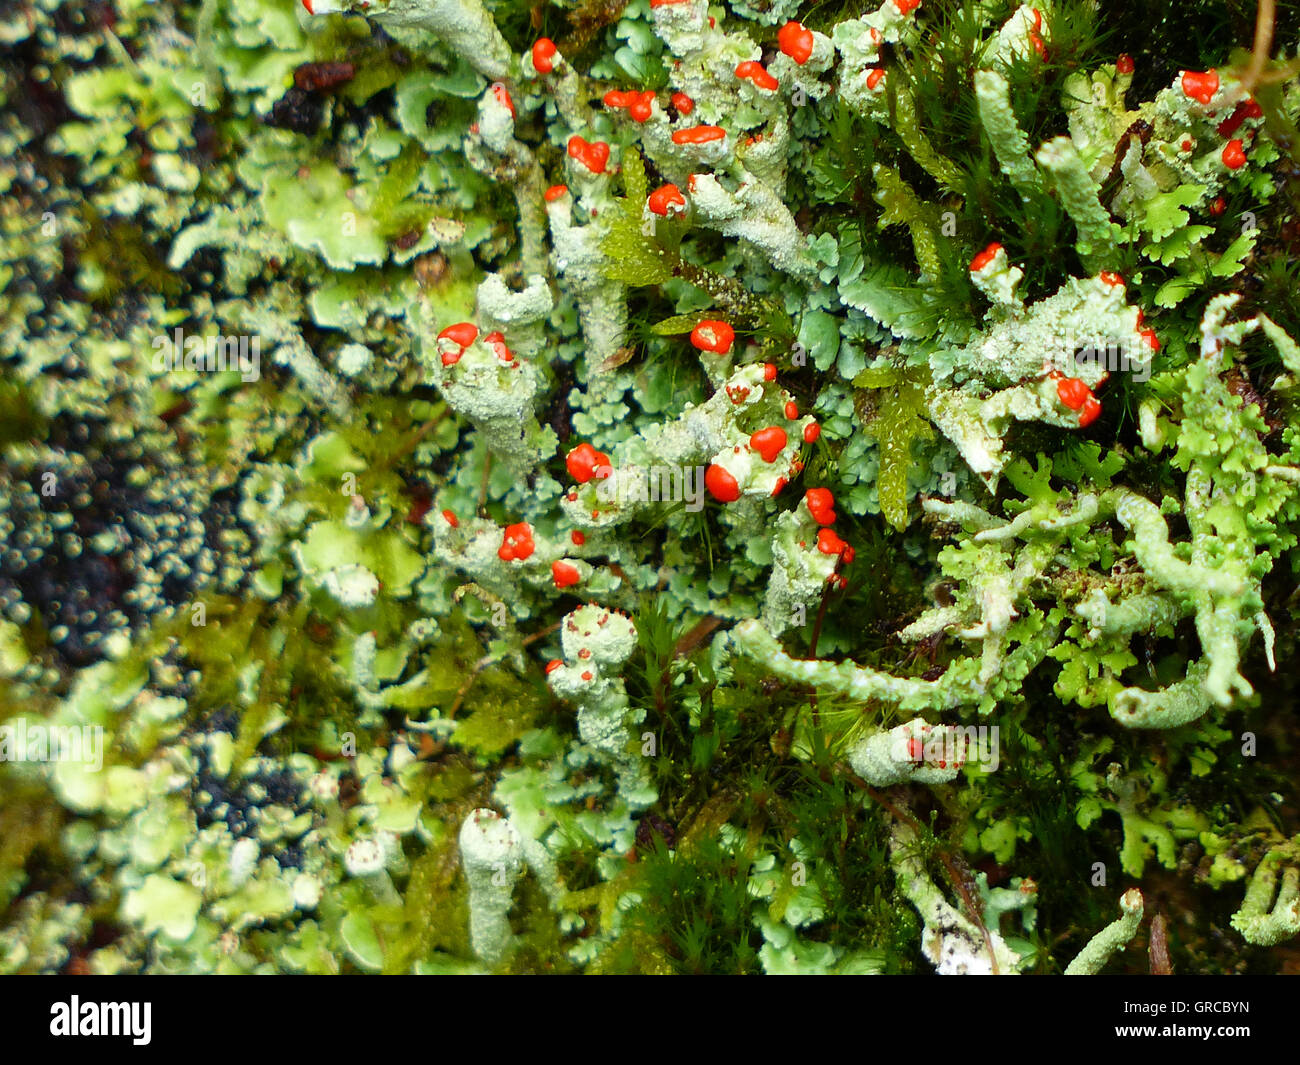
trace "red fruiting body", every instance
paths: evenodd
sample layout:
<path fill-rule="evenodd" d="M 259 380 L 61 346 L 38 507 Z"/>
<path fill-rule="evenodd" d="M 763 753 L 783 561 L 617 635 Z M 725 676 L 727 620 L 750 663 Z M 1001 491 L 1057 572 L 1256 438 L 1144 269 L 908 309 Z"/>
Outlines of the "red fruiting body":
<path fill-rule="evenodd" d="M 816 422 L 812 422 L 804 427 L 803 434 L 804 441 L 809 444 L 816 442 L 820 435 L 820 426 Z"/>
<path fill-rule="evenodd" d="M 562 659 L 552 659 L 547 664 L 545 668 L 545 672 L 548 676 L 550 674 L 563 665 Z"/>
<path fill-rule="evenodd" d="M 1181 150 L 1185 152 L 1191 151 L 1193 147 L 1193 141 L 1189 138 L 1185 138 L 1181 143 Z"/>
<path fill-rule="evenodd" d="M 584 484 L 595 478 L 606 479 L 612 471 L 608 455 L 598 451 L 589 443 L 584 442 L 570 451 L 566 457 L 566 468 L 574 480 Z"/>
<path fill-rule="evenodd" d="M 913 737 L 908 739 L 908 751 L 909 761 L 919 764 L 923 762 L 923 746 L 922 742 L 919 738 Z"/>
<path fill-rule="evenodd" d="M 1057 392 L 1061 402 L 1068 408 L 1072 410 L 1079 410 L 1092 394 L 1087 385 L 1081 380 L 1077 378 L 1065 378 L 1057 382 Z"/>
<path fill-rule="evenodd" d="M 314 11 L 312 6 L 313 0 L 302 0 L 303 6 L 308 12 L 310 14 L 314 15 Z"/>
<path fill-rule="evenodd" d="M 841 555 L 848 549 L 848 545 L 831 529 L 824 527 L 818 531 L 817 548 L 822 554 Z"/>
<path fill-rule="evenodd" d="M 1135 68 L 1134 62 L 1131 56 L 1127 54 L 1121 54 L 1116 61 L 1116 69 L 1118 74 L 1125 75 L 1129 75 L 1133 73 Z"/>
<path fill-rule="evenodd" d="M 894 0 L 895 5 L 903 16 L 908 14 L 920 6 L 921 0 Z"/>
<path fill-rule="evenodd" d="M 494 98 L 497 102 L 508 109 L 513 117 L 517 117 L 517 113 L 515 107 L 509 93 L 504 84 L 498 82 L 492 85 L 492 91 Z"/>
<path fill-rule="evenodd" d="M 809 488 L 805 494 L 804 501 L 807 508 L 812 517 L 821 525 L 832 525 L 836 519 L 834 508 L 835 501 L 832 493 L 828 488 Z"/>
<path fill-rule="evenodd" d="M 444 366 L 450 366 L 458 363 L 464 353 L 465 349 L 477 339 L 478 329 L 471 323 L 466 322 L 453 325 L 446 328 L 438 334 L 438 340 L 447 339 L 459 346 L 459 350 L 450 350 L 441 352 L 441 361 Z"/>
<path fill-rule="evenodd" d="M 585 534 L 578 530 L 571 531 L 571 539 L 574 544 L 578 546 L 584 545 L 586 541 Z"/>
<path fill-rule="evenodd" d="M 1238 169 L 1246 163 L 1247 158 L 1243 149 L 1243 143 L 1241 139 L 1234 139 L 1229 141 L 1222 151 L 1221 157 L 1224 164 L 1231 169 Z"/>
<path fill-rule="evenodd" d="M 650 211 L 661 216 L 668 216 L 675 208 L 684 211 L 686 206 L 686 201 L 678 187 L 674 184 L 668 183 L 651 192 L 647 201 Z"/>
<path fill-rule="evenodd" d="M 459 524 L 457 517 L 454 512 L 449 509 L 443 509 L 441 514 L 445 521 L 453 528 L 457 528 Z"/>
<path fill-rule="evenodd" d="M 787 401 L 784 406 L 784 414 L 787 420 L 797 420 L 799 416 L 797 404 L 793 401 Z"/>
<path fill-rule="evenodd" d="M 761 455 L 764 461 L 770 464 L 774 462 L 782 450 L 786 447 L 788 439 L 785 429 L 775 426 L 770 426 L 759 430 L 750 436 L 750 446 Z"/>
<path fill-rule="evenodd" d="M 627 107 L 634 95 L 633 93 L 617 90 L 611 90 L 603 96 L 602 101 L 605 106 L 611 108 L 619 109 Z"/>
<path fill-rule="evenodd" d="M 1100 403 L 1094 396 L 1089 396 L 1085 401 L 1080 411 L 1079 420 L 1079 424 L 1081 428 L 1085 427 L 1092 423 L 1100 415 L 1102 408 Z"/>
<path fill-rule="evenodd" d="M 503 334 L 499 332 L 494 332 L 487 335 L 484 339 L 484 343 L 493 349 L 495 355 L 503 362 L 510 362 L 514 360 L 514 355 L 510 350 L 506 344 Z"/>
<path fill-rule="evenodd" d="M 569 140 L 567 146 L 568 155 L 577 160 L 593 173 L 599 174 L 604 172 L 610 153 L 610 148 L 607 143 L 599 141 L 590 143 L 580 136 L 574 135 Z"/>
<path fill-rule="evenodd" d="M 730 350 L 734 341 L 734 330 L 728 323 L 716 320 L 702 320 L 694 328 L 690 336 L 691 343 L 698 349 L 723 354 Z"/>
<path fill-rule="evenodd" d="M 582 679 L 587 681 L 591 680 L 591 670 L 585 668 L 582 672 Z M 660 0 L 660 3 L 669 4 L 681 3 L 681 0 Z"/>
<path fill-rule="evenodd" d="M 449 339 L 463 348 L 467 347 L 477 339 L 478 330 L 472 323 L 464 322 L 448 326 L 438 334 L 438 340 Z"/>
<path fill-rule="evenodd" d="M 581 574 L 577 568 L 566 562 L 557 560 L 552 563 L 553 580 L 557 589 L 562 589 L 580 582 Z"/>
<path fill-rule="evenodd" d="M 1046 46 L 1041 36 L 1043 17 L 1041 12 L 1037 9 L 1031 9 L 1034 17 L 1034 26 L 1029 32 L 1030 43 L 1041 58 L 1046 58 L 1047 54 Z"/>
<path fill-rule="evenodd" d="M 705 478 L 706 487 L 712 496 L 720 502 L 725 503 L 733 502 L 740 498 L 740 490 L 737 482 L 730 472 L 718 464 L 711 464 L 706 471 Z"/>
<path fill-rule="evenodd" d="M 997 254 L 1003 248 L 1000 243 L 992 242 L 970 262 L 970 272 L 978 272 L 984 269 L 993 261 Z"/>
<path fill-rule="evenodd" d="M 783 477 L 778 477 L 771 494 L 772 497 L 777 496 L 789 482 Z"/>
<path fill-rule="evenodd" d="M 532 47 L 531 55 L 534 67 L 540 74 L 550 74 L 553 69 L 553 58 L 557 50 L 555 43 L 549 38 L 544 37 L 537 40 Z"/>
<path fill-rule="evenodd" d="M 841 556 L 842 562 L 846 565 L 850 564 L 855 560 L 856 554 L 854 549 L 851 545 L 846 545 L 841 552 Z M 843 588 L 847 582 L 842 577 L 840 587 Z"/>
<path fill-rule="evenodd" d="M 498 551 L 498 556 L 502 561 L 523 560 L 528 558 L 534 553 L 535 547 L 531 526 L 526 523 L 519 523 L 505 527 L 503 541 Z"/>
<path fill-rule="evenodd" d="M 690 96 L 682 92 L 674 92 L 670 99 L 672 104 L 681 116 L 689 116 L 694 109 L 694 101 Z"/>
<path fill-rule="evenodd" d="M 781 52 L 787 55 L 799 65 L 803 65 L 811 55 L 814 47 L 814 36 L 812 31 L 804 27 L 801 23 L 792 20 L 786 23 L 778 33 L 778 44 Z"/>
<path fill-rule="evenodd" d="M 777 368 L 774 364 L 768 363 L 764 363 L 764 381 L 774 381 L 777 375 Z"/>
<path fill-rule="evenodd" d="M 672 142 L 679 145 L 698 145 L 724 139 L 726 135 L 724 130 L 720 127 L 711 125 L 698 125 L 690 128 L 675 131 L 672 135 Z"/>
<path fill-rule="evenodd" d="M 1121 274 L 1113 271 L 1102 271 L 1099 276 L 1102 281 L 1108 285 L 1115 286 L 1121 286 L 1125 283 Z"/>
<path fill-rule="evenodd" d="M 880 67 L 868 69 L 866 80 L 867 89 L 874 90 L 884 77 L 885 73 L 884 69 Z"/>
<path fill-rule="evenodd" d="M 1211 204 L 1209 208 L 1210 214 L 1216 217 L 1221 216 L 1226 209 L 1226 202 L 1224 198 L 1220 196 L 1215 199 Z"/>
<path fill-rule="evenodd" d="M 644 123 L 652 116 L 655 99 L 655 92 L 647 91 L 639 94 L 632 94 L 633 98 L 628 105 L 629 116 L 638 123 Z"/>
<path fill-rule="evenodd" d="M 750 394 L 750 388 L 738 385 L 736 386 L 727 386 L 725 390 L 728 396 L 734 404 L 740 404 L 744 402 Z M 740 450 L 737 446 L 736 450 Z"/>
<path fill-rule="evenodd" d="M 1160 348 L 1160 342 L 1154 330 L 1149 328 L 1139 331 L 1147 345 L 1152 351 L 1158 351 Z"/>
<path fill-rule="evenodd" d="M 769 91 L 777 90 L 779 84 L 776 78 L 771 75 L 761 64 L 755 61 L 747 61 L 739 64 L 735 69 L 735 74 L 738 78 L 752 80 L 756 87 Z"/>
<path fill-rule="evenodd" d="M 655 8 L 672 4 L 687 2 L 687 0 L 650 0 L 650 8 Z"/>
<path fill-rule="evenodd" d="M 1181 83 L 1182 90 L 1188 97 L 1196 100 L 1204 105 L 1208 105 L 1218 90 L 1220 81 L 1216 70 L 1212 69 L 1205 72 L 1186 71 L 1182 74 Z"/>
<path fill-rule="evenodd" d="M 1230 116 L 1218 125 L 1217 130 L 1221 136 L 1230 137 L 1244 122 L 1248 118 L 1261 117 L 1262 111 L 1253 100 L 1243 102 L 1236 107 Z"/>
<path fill-rule="evenodd" d="M 568 194 L 568 190 L 567 185 L 560 184 L 549 187 L 544 194 L 544 199 L 548 202 L 554 202 L 559 199 Z"/>

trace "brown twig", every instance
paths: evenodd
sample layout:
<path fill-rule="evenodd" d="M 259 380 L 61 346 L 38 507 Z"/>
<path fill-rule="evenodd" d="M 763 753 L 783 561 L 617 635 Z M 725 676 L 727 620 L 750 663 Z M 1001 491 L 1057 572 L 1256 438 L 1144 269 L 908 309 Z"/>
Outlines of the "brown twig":
<path fill-rule="evenodd" d="M 1166 921 L 1162 913 L 1156 913 L 1151 922 L 1149 941 L 1149 954 L 1150 974 L 1155 975 L 1172 975 L 1172 968 L 1168 948 Z"/>
<path fill-rule="evenodd" d="M 1259 0 L 1257 14 L 1251 62 L 1241 80 L 1241 88 L 1246 94 L 1250 93 L 1259 82 L 1269 58 L 1275 23 L 1275 0 Z"/>
<path fill-rule="evenodd" d="M 981 908 L 971 891 L 968 878 L 957 865 L 955 860 L 941 847 L 935 850 L 954 888 L 960 897 L 968 916 L 982 934 L 989 956 L 993 975 L 999 975 L 998 965 L 990 933 L 982 918 Z M 921 822 L 909 811 L 889 799 L 870 785 L 846 766 L 840 765 L 836 770 L 861 789 L 874 801 L 896 818 L 906 822 L 919 837 L 923 827 Z"/>
<path fill-rule="evenodd" d="M 492 655 L 484 655 L 475 664 L 457 692 L 453 703 L 446 716 L 449 720 L 454 718 L 470 689 L 484 668 L 500 660 Z M 523 639 L 520 644 L 521 648 L 526 647 L 540 639 L 559 629 L 561 622 L 557 621 L 545 628 Z"/>

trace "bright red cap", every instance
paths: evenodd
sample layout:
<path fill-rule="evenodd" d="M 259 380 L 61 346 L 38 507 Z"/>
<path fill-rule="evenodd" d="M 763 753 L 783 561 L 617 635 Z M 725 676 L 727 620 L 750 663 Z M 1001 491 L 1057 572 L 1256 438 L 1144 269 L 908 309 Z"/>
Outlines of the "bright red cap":
<path fill-rule="evenodd" d="M 1089 396 L 1084 402 L 1080 411 L 1079 420 L 1080 428 L 1085 427 L 1092 423 L 1100 415 L 1102 408 L 1100 403 L 1094 396 Z"/>
<path fill-rule="evenodd" d="M 448 339 L 462 347 L 467 347 L 477 339 L 478 330 L 472 323 L 464 322 L 448 326 L 439 333 L 437 340 Z"/>
<path fill-rule="evenodd" d="M 803 65 L 811 55 L 814 47 L 814 37 L 812 31 L 804 27 L 801 23 L 792 20 L 786 23 L 778 33 L 778 42 L 780 51 L 788 56 L 798 64 Z"/>
<path fill-rule="evenodd" d="M 553 58 L 557 50 L 555 43 L 549 38 L 544 37 L 539 39 L 533 44 L 531 54 L 534 68 L 541 74 L 550 74 L 553 69 Z"/>
<path fill-rule="evenodd" d="M 734 341 L 734 330 L 727 322 L 714 320 L 702 320 L 693 329 L 690 338 L 693 345 L 698 349 L 723 354 L 730 350 Z"/>
<path fill-rule="evenodd" d="M 776 426 L 769 426 L 752 434 L 749 441 L 751 448 L 759 453 L 765 462 L 773 463 L 787 444 L 788 438 L 784 429 Z"/>
<path fill-rule="evenodd" d="M 722 139 L 727 135 L 721 127 L 710 125 L 698 125 L 690 128 L 675 131 L 672 135 L 672 141 L 679 145 L 698 145 Z"/>
<path fill-rule="evenodd" d="M 1220 80 L 1216 70 L 1212 69 L 1205 72 L 1186 71 L 1182 74 L 1181 83 L 1182 90 L 1188 97 L 1196 100 L 1203 104 L 1208 105 L 1219 88 Z"/>
<path fill-rule="evenodd" d="M 1087 385 L 1081 380 L 1077 378 L 1063 378 L 1057 382 L 1057 390 L 1060 401 L 1068 408 L 1072 410 L 1079 410 L 1092 394 Z"/>
<path fill-rule="evenodd" d="M 503 536 L 503 542 L 498 551 L 498 556 L 502 561 L 522 560 L 526 559 L 534 553 L 535 547 L 532 528 L 528 523 L 519 523 L 506 526 Z"/>
<path fill-rule="evenodd" d="M 580 582 L 581 578 L 581 573 L 576 567 L 562 560 L 556 560 L 552 564 L 553 581 L 557 589 L 562 589 Z"/>
<path fill-rule="evenodd" d="M 725 503 L 733 502 L 740 498 L 740 490 L 737 482 L 730 472 L 718 464 L 711 464 L 706 471 L 705 478 L 705 485 L 711 495 L 720 502 Z"/>
<path fill-rule="evenodd" d="M 850 548 L 831 528 L 823 528 L 818 531 L 817 549 L 824 554 L 842 555 Z"/>
<path fill-rule="evenodd" d="M 599 174 L 604 172 L 610 155 L 610 146 L 604 142 L 588 142 L 580 136 L 574 135 L 569 140 L 567 146 L 568 155 L 577 160 L 593 173 Z"/>
<path fill-rule="evenodd" d="M 828 488 L 809 488 L 805 494 L 804 501 L 809 512 L 820 525 L 831 525 L 836 519 L 834 508 L 835 502 L 833 494 Z"/>
<path fill-rule="evenodd" d="M 1002 244 L 995 242 L 991 243 L 973 259 L 970 265 L 970 272 L 979 272 L 989 265 L 994 259 L 998 251 L 1002 250 Z"/>
<path fill-rule="evenodd" d="M 769 91 L 777 90 L 779 84 L 777 79 L 773 76 L 759 63 L 755 61 L 746 61 L 739 64 L 735 69 L 735 74 L 738 78 L 751 80 L 759 88 Z"/>
<path fill-rule="evenodd" d="M 587 483 L 594 478 L 605 479 L 610 475 L 612 469 L 608 455 L 598 451 L 589 443 L 584 442 L 570 451 L 566 457 L 566 467 L 570 475 L 580 483 Z"/>
<path fill-rule="evenodd" d="M 685 211 L 686 201 L 678 187 L 674 184 L 668 183 L 650 193 L 647 203 L 650 211 L 661 216 L 668 216 L 674 207 Z"/>

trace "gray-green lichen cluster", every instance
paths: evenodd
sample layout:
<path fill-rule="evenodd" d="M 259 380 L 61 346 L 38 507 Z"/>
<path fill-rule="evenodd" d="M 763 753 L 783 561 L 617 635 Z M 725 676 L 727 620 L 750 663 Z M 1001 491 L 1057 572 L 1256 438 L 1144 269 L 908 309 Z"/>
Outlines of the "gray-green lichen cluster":
<path fill-rule="evenodd" d="M 1142 965 L 1142 875 L 1158 866 L 1177 875 L 1181 970 L 1277 969 L 1274 947 L 1299 933 L 1300 813 L 1294 782 L 1300 502 L 1300 324 L 1294 306 L 1300 203 L 1296 26 L 1280 22 L 1262 75 L 1211 33 L 1212 54 L 1134 13 L 1102 44 L 1106 0 L 853 6 L 673 0 L 531 6 L 507 0 L 25 1 L 0 21 L 0 972 L 1093 972 Z M 1218 4 L 1198 0 L 1185 17 L 1218 25 Z M 74 736 L 97 758 L 55 755 Z"/>

